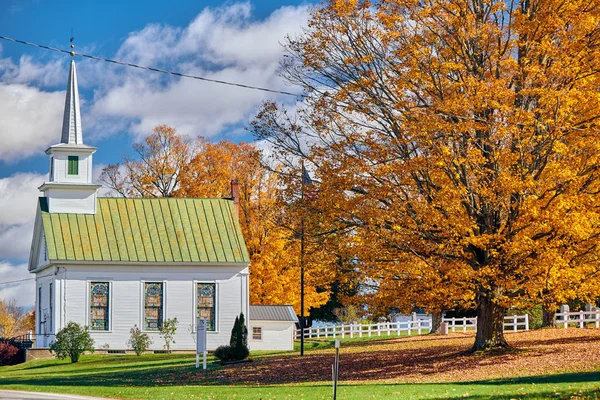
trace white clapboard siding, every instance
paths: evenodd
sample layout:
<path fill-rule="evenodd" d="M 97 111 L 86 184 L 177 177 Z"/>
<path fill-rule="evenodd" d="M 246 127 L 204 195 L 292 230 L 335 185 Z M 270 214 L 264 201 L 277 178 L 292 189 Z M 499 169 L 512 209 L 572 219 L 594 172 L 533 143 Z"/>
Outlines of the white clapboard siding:
<path fill-rule="evenodd" d="M 38 284 L 43 286 L 41 307 L 48 307 L 44 300 L 50 278 L 56 280 L 59 293 L 57 295 L 60 311 L 54 311 L 60 321 L 57 331 L 71 321 L 84 325 L 89 325 L 89 290 L 90 282 L 110 282 L 110 328 L 108 332 L 90 331 L 96 348 L 107 347 L 112 350 L 121 350 L 128 349 L 126 343 L 130 335 L 130 329 L 135 325 L 141 328 L 143 324 L 143 281 L 161 281 L 165 286 L 163 314 L 165 318 L 177 317 L 179 322 L 172 350 L 192 350 L 196 349 L 195 336 L 195 283 L 200 282 L 215 282 L 217 290 L 217 332 L 208 332 L 208 349 L 213 350 L 220 345 L 228 344 L 235 317 L 243 311 L 247 319 L 248 291 L 247 268 L 228 266 L 197 266 L 193 267 L 165 266 L 76 266 L 70 265 L 56 270 L 50 268 L 48 277 L 38 276 Z M 147 332 L 153 341 L 150 350 L 163 350 L 164 342 L 158 332 Z M 38 342 L 37 347 L 45 347 L 44 343 Z"/>
<path fill-rule="evenodd" d="M 248 344 L 251 351 L 258 350 L 293 350 L 294 346 L 294 342 L 295 322 L 265 321 L 253 321 L 250 321 L 248 336 Z M 262 332 L 262 339 L 254 339 L 253 332 L 253 327 L 260 327 Z"/>

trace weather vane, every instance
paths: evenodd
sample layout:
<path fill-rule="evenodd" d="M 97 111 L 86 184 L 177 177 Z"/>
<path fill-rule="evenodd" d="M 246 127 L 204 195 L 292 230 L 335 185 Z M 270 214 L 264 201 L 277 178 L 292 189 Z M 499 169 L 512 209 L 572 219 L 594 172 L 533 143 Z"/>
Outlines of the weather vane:
<path fill-rule="evenodd" d="M 75 46 L 73 43 L 75 38 L 74 39 L 73 32 L 73 28 L 71 29 L 70 46 L 71 50 L 70 54 L 73 58 L 75 54 L 74 50 Z"/>

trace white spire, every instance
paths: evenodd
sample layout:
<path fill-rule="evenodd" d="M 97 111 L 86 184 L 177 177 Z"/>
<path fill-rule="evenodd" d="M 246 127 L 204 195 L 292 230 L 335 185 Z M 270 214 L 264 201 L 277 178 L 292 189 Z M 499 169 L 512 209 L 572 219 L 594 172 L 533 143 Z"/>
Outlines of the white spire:
<path fill-rule="evenodd" d="M 62 130 L 61 143 L 72 144 L 83 144 L 81 121 L 80 103 L 77 80 L 76 68 L 74 60 L 71 60 L 66 97 Z"/>

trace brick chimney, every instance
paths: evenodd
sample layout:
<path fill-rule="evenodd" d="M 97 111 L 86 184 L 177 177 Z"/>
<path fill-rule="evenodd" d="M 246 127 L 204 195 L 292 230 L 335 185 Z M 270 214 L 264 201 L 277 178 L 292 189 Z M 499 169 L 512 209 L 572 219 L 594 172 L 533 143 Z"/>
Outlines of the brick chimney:
<path fill-rule="evenodd" d="M 233 179 L 232 181 L 231 179 L 231 197 L 233 200 L 235 206 L 238 213 L 239 215 L 239 182 L 237 179 Z"/>

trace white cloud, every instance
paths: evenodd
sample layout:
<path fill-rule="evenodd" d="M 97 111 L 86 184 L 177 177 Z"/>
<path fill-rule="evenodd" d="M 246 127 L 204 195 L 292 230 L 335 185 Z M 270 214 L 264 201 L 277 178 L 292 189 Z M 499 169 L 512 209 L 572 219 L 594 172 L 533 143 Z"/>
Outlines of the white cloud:
<path fill-rule="evenodd" d="M 16 300 L 17 304 L 24 307 L 30 307 L 34 305 L 35 299 L 35 280 L 29 278 L 34 278 L 34 275 L 29 273 L 27 264 L 19 264 L 15 265 L 7 262 L 0 262 L 0 283 L 21 280 L 23 281 L 10 284 L 0 284 L 0 300 L 5 301 Z"/>
<path fill-rule="evenodd" d="M 28 260 L 33 232 L 33 226 L 37 204 L 37 200 L 41 193 L 37 189 L 46 179 L 46 175 L 30 173 L 18 173 L 8 177 L 0 179 L 0 209 L 11 211 L 0 213 L 0 259 L 11 259 Z"/>
<path fill-rule="evenodd" d="M 29 55 L 25 54 L 20 57 L 18 64 L 13 63 L 10 58 L 0 59 L 0 76 L 3 82 L 10 83 L 17 83 L 30 85 L 34 83 L 43 86 L 66 86 L 65 78 L 67 74 L 68 65 L 64 59 L 56 56 L 44 62 L 37 62 Z"/>
<path fill-rule="evenodd" d="M 0 139 L 2 143 L 0 147 L 0 160 L 7 161 L 12 161 L 24 156 L 39 154 L 60 137 L 65 94 L 63 91 L 53 92 L 46 92 L 33 87 L 20 84 L 0 84 Z"/>
<path fill-rule="evenodd" d="M 276 74 L 283 51 L 281 45 L 286 35 L 295 35 L 308 20 L 309 10 L 306 6 L 280 8 L 264 20 L 254 20 L 250 3 L 239 3 L 215 9 L 206 7 L 185 29 L 155 24 L 149 25 L 140 31 L 131 33 L 118 51 L 117 56 L 132 62 L 177 70 L 181 72 L 209 78 L 283 90 L 289 90 Z M 268 98 L 278 98 L 275 94 L 189 79 L 169 78 L 156 74 L 127 69 L 120 76 L 121 82 L 114 86 L 114 76 L 110 76 L 110 84 L 103 86 L 96 91 L 92 113 L 96 130 L 100 126 L 106 126 L 106 119 L 110 118 L 120 129 L 124 125 L 134 134 L 147 135 L 155 125 L 168 123 L 183 133 L 210 137 L 233 125 L 246 122 L 254 113 L 262 101 Z"/>

